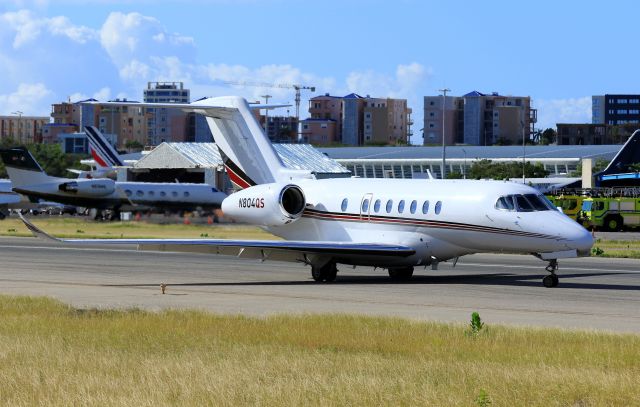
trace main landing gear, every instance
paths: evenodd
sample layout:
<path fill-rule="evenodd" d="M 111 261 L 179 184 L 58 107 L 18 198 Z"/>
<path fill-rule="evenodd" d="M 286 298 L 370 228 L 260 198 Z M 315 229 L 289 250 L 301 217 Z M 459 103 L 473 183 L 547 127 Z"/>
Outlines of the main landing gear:
<path fill-rule="evenodd" d="M 335 262 L 330 262 L 322 266 L 312 266 L 311 273 L 313 279 L 317 282 L 331 282 L 335 281 L 338 271 Z"/>
<path fill-rule="evenodd" d="M 412 277 L 414 269 L 412 266 L 407 266 L 409 267 L 391 268 L 388 269 L 388 273 L 391 279 L 397 281 L 405 280 L 409 280 Z"/>
<path fill-rule="evenodd" d="M 548 265 L 545 270 L 551 274 L 544 277 L 542 281 L 544 286 L 548 288 L 557 287 L 559 280 L 557 275 L 555 274 L 558 269 L 558 264 L 557 259 L 553 259 L 549 261 Z"/>

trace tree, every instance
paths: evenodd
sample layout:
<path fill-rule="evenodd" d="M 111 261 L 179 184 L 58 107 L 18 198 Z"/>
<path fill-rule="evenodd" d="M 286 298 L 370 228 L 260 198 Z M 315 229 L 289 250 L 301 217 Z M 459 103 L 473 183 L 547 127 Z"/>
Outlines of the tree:
<path fill-rule="evenodd" d="M 69 175 L 67 171 L 68 168 L 87 170 L 90 168 L 81 164 L 80 160 L 90 156 L 79 154 L 67 154 L 63 153 L 60 144 L 29 144 L 26 147 L 48 175 L 60 177 L 66 177 Z M 15 142 L 3 140 L 0 144 L 2 148 L 8 148 L 15 147 Z M 8 176 L 4 163 L 0 163 L 0 178 L 7 178 Z"/>
<path fill-rule="evenodd" d="M 497 180 L 513 178 L 521 178 L 523 174 L 523 163 L 517 162 L 495 163 L 487 159 L 474 162 L 469 171 L 469 178 L 474 179 L 495 179 Z M 541 163 L 532 164 L 531 162 L 527 161 L 524 166 L 524 175 L 528 178 L 542 178 L 548 176 L 549 173 Z"/>
<path fill-rule="evenodd" d="M 142 150 L 144 146 L 139 142 L 136 140 L 127 140 L 125 143 L 125 148 L 130 151 L 138 151 Z"/>
<path fill-rule="evenodd" d="M 539 144 L 543 145 L 547 145 L 552 144 L 556 142 L 557 134 L 555 130 L 551 128 L 547 128 L 542 132 L 540 137 Z"/>
<path fill-rule="evenodd" d="M 463 177 L 463 176 L 460 172 L 456 171 L 454 171 L 446 174 L 446 179 L 462 179 Z"/>

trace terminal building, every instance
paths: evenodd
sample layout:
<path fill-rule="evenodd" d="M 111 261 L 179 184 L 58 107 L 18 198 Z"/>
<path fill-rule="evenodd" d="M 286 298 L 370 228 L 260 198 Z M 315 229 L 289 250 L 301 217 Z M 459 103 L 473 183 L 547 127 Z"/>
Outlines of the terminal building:
<path fill-rule="evenodd" d="M 475 161 L 486 159 L 498 162 L 522 162 L 523 158 L 533 164 L 540 162 L 552 177 L 565 177 L 577 170 L 583 158 L 611 160 L 620 149 L 622 145 L 574 146 L 526 146 L 523 152 L 522 146 L 446 146 L 446 174 L 456 172 L 466 175 Z M 324 154 L 340 163 L 355 176 L 366 178 L 410 178 L 423 177 L 428 172 L 438 179 L 442 173 L 442 147 L 362 147 L 358 148 L 320 148 Z"/>

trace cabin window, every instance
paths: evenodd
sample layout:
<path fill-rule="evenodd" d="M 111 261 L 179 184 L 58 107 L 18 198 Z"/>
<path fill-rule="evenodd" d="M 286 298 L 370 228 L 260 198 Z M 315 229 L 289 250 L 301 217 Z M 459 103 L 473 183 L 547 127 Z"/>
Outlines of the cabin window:
<path fill-rule="evenodd" d="M 139 190 L 136 191 L 136 196 L 141 197 L 143 196 L 143 191 Z"/>
<path fill-rule="evenodd" d="M 369 199 L 365 199 L 362 203 L 362 212 L 364 213 L 368 213 L 369 207 Z"/>
<path fill-rule="evenodd" d="M 344 198 L 341 205 L 341 209 L 344 213 L 347 209 L 348 203 L 348 199 L 346 198 Z"/>
<path fill-rule="evenodd" d="M 410 213 L 413 214 L 416 212 L 417 206 L 417 201 L 415 200 L 413 200 L 410 205 Z"/>
<path fill-rule="evenodd" d="M 183 194 L 184 197 L 189 197 L 190 195 L 191 194 L 187 191 L 186 190 Z"/>
<path fill-rule="evenodd" d="M 132 195 L 132 191 L 127 189 L 126 191 L 125 189 L 125 193 L 127 197 L 130 197 Z"/>
<path fill-rule="evenodd" d="M 160 194 L 161 197 L 165 197 L 166 196 L 166 192 L 165 191 L 161 191 Z"/>
<path fill-rule="evenodd" d="M 388 200 L 386 204 L 386 212 L 389 213 L 391 212 L 393 205 L 393 200 Z"/>
<path fill-rule="evenodd" d="M 504 196 L 499 198 L 495 205 L 496 209 L 503 210 L 513 211 L 514 210 L 514 206 L 513 201 L 511 196 Z"/>
<path fill-rule="evenodd" d="M 377 199 L 374 204 L 374 212 L 378 213 L 380 209 L 381 205 L 381 201 L 378 199 Z"/>
<path fill-rule="evenodd" d="M 428 213 L 429 205 L 429 201 L 427 200 L 428 201 L 424 201 L 422 208 L 422 212 L 423 214 L 427 214 Z"/>
<path fill-rule="evenodd" d="M 534 206 L 522 195 L 515 195 L 515 201 L 519 212 L 531 212 L 535 210 Z"/>
<path fill-rule="evenodd" d="M 441 213 L 442 202 L 441 201 L 437 201 L 435 205 L 435 209 L 434 210 L 436 215 Z"/>
<path fill-rule="evenodd" d="M 153 192 L 155 191 L 149 191 L 148 194 L 149 196 L 153 197 L 155 193 Z"/>
<path fill-rule="evenodd" d="M 403 200 L 401 200 L 398 205 L 398 211 L 399 213 L 403 213 L 405 205 L 405 201 Z"/>
<path fill-rule="evenodd" d="M 178 195 L 177 191 L 172 191 L 172 195 L 173 197 L 177 197 Z"/>

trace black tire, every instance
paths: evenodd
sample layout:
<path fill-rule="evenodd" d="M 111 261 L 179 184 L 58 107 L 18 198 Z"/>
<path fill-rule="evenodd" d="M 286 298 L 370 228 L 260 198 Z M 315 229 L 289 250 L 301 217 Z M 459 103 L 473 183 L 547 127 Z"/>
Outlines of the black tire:
<path fill-rule="evenodd" d="M 548 288 L 552 288 L 557 286 L 559 281 L 558 276 L 554 274 L 550 274 L 546 276 L 542 280 L 544 287 Z"/>
<path fill-rule="evenodd" d="M 335 263 L 330 262 L 325 265 L 320 267 L 312 266 L 311 274 L 313 279 L 317 282 L 331 282 L 335 281 L 338 271 Z"/>
<path fill-rule="evenodd" d="M 412 277 L 414 269 L 413 267 L 409 266 L 410 267 L 394 268 L 389 268 L 388 271 L 389 275 L 391 279 L 397 281 L 408 280 Z"/>
<path fill-rule="evenodd" d="M 623 226 L 623 219 L 621 216 L 617 215 L 613 215 L 611 216 L 607 216 L 604 221 L 604 225 L 606 230 L 613 231 L 618 231 L 622 230 Z"/>

